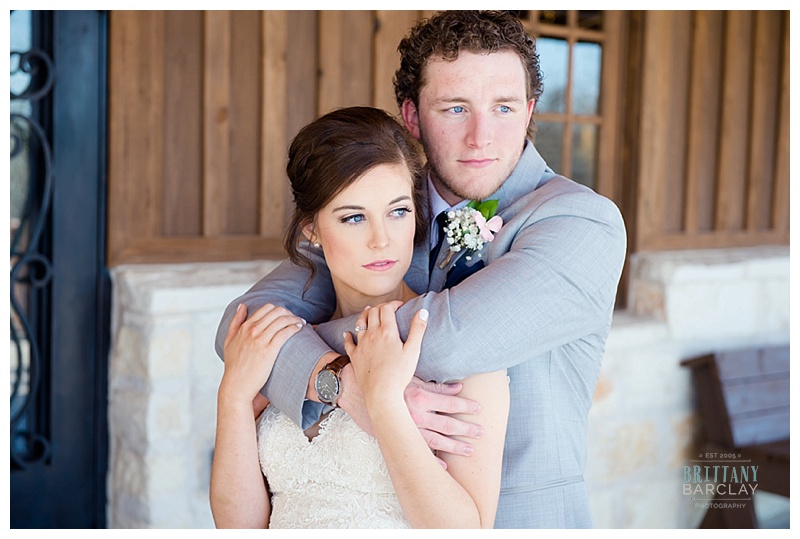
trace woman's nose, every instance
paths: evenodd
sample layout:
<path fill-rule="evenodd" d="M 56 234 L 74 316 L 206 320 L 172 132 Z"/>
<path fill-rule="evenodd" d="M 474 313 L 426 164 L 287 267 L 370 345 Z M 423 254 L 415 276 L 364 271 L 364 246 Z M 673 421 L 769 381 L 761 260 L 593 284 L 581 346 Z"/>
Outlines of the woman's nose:
<path fill-rule="evenodd" d="M 369 247 L 373 249 L 381 249 L 386 247 L 389 242 L 389 237 L 385 225 L 382 223 L 376 223 L 372 225 L 370 238 Z"/>

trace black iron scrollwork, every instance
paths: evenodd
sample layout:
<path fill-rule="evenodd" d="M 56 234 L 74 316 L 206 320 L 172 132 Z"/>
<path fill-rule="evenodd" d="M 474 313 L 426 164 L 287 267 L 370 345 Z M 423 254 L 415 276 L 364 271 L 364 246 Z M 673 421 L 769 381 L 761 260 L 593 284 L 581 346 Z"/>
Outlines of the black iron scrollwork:
<path fill-rule="evenodd" d="M 51 202 L 53 177 L 51 148 L 46 132 L 33 116 L 13 111 L 10 116 L 11 136 L 12 181 L 25 185 L 26 191 L 17 223 L 12 221 L 10 258 L 11 358 L 10 456 L 12 468 L 23 469 L 31 464 L 49 459 L 50 445 L 45 428 L 47 411 L 40 409 L 44 361 L 41 331 L 37 331 L 30 312 L 35 297 L 50 285 L 52 273 L 52 265 L 46 254 L 40 251 Z M 22 73 L 29 75 L 28 85 L 20 92 L 11 91 L 10 101 L 40 102 L 48 96 L 54 84 L 54 71 L 52 59 L 42 50 L 32 49 L 26 52 L 11 51 L 12 75 Z M 47 314 L 38 309 L 35 316 L 41 317 Z M 27 181 L 17 175 L 27 176 Z"/>

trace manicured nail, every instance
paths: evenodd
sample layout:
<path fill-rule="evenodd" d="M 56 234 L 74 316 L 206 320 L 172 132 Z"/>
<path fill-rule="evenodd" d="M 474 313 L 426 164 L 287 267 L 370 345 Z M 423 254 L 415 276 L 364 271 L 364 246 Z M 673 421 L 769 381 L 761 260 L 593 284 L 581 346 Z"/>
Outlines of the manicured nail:
<path fill-rule="evenodd" d="M 471 446 L 467 446 L 463 448 L 463 453 L 468 456 L 472 455 L 474 452 L 474 448 Z"/>
<path fill-rule="evenodd" d="M 307 324 L 307 321 L 305 319 L 301 318 L 302 324 L 305 325 Z"/>
<path fill-rule="evenodd" d="M 295 324 L 297 327 L 302 329 L 304 326 L 304 324 L 299 322 Z"/>
<path fill-rule="evenodd" d="M 244 305 L 241 302 L 237 307 L 236 311 L 237 313 L 242 309 Z"/>
<path fill-rule="evenodd" d="M 428 310 L 424 309 L 423 309 L 419 311 L 419 318 L 423 321 L 427 321 L 429 316 L 429 314 Z"/>

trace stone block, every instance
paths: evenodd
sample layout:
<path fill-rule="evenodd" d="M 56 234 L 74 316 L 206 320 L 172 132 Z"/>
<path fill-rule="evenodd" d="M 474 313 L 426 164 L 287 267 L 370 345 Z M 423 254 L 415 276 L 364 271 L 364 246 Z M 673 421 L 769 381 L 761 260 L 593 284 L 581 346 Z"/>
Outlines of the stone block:
<path fill-rule="evenodd" d="M 113 379 L 117 377 L 129 377 L 144 380 L 148 378 L 146 356 L 145 338 L 140 329 L 128 326 L 122 326 L 117 331 L 111 347 L 109 367 L 109 376 Z"/>
<path fill-rule="evenodd" d="M 187 487 L 190 483 L 188 476 L 190 465 L 187 465 L 187 456 L 185 452 L 166 452 L 150 451 L 147 462 L 148 490 L 147 495 L 153 500 L 168 497 L 184 497 L 188 494 Z"/>
<path fill-rule="evenodd" d="M 149 443 L 148 434 L 148 413 L 150 397 L 148 393 L 129 387 L 111 387 L 109 393 L 109 409 L 108 414 L 109 436 L 120 443 L 118 447 L 143 454 L 147 449 Z"/>
<path fill-rule="evenodd" d="M 144 454 L 116 445 L 111 456 L 112 462 L 110 468 L 109 489 L 119 495 L 124 494 L 133 499 L 140 499 L 147 495 L 146 472 L 148 464 Z"/>
<path fill-rule="evenodd" d="M 667 322 L 673 337 L 680 340 L 737 335 L 757 335 L 760 331 L 757 309 L 761 300 L 757 283 L 742 281 L 735 283 L 703 284 L 688 284 L 672 286 L 667 292 Z"/>
<path fill-rule="evenodd" d="M 177 442 L 185 442 L 191 434 L 192 416 L 189 382 L 191 381 L 187 379 L 181 382 L 159 384 L 150 395 L 148 414 L 148 439 L 152 447 L 158 448 L 162 444 L 168 441 Z"/>
<path fill-rule="evenodd" d="M 152 381 L 168 378 L 180 378 L 188 381 L 190 376 L 191 332 L 190 328 L 175 325 L 174 322 L 160 321 L 153 330 L 148 343 L 148 361 L 150 377 Z"/>

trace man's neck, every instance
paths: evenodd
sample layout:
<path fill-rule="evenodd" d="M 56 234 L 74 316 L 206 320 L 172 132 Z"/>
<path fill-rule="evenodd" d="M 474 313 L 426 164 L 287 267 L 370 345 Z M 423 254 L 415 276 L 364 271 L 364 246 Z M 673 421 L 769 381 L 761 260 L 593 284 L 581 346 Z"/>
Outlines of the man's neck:
<path fill-rule="evenodd" d="M 432 212 L 431 215 L 434 217 L 443 211 L 445 211 L 463 202 L 463 199 L 458 198 L 443 187 L 442 188 L 448 196 L 448 198 L 443 197 L 440 190 L 437 185 L 442 185 L 440 181 L 434 181 L 432 174 L 429 172 L 427 180 L 428 181 L 429 201 L 430 208 Z M 451 204 L 450 200 L 456 201 Z"/>

